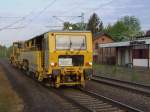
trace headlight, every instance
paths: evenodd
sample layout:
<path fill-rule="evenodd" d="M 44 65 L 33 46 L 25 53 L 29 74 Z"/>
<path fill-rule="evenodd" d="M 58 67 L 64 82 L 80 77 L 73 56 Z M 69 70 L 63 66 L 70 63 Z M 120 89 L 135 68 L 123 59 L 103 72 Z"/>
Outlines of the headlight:
<path fill-rule="evenodd" d="M 53 62 L 51 62 L 51 66 L 54 66 L 56 64 Z"/>
<path fill-rule="evenodd" d="M 92 62 L 89 62 L 89 65 L 92 66 Z"/>
<path fill-rule="evenodd" d="M 52 62 L 49 64 L 53 67 L 57 65 L 57 63 Z"/>
<path fill-rule="evenodd" d="M 92 66 L 92 62 L 88 62 L 87 61 L 86 66 Z"/>

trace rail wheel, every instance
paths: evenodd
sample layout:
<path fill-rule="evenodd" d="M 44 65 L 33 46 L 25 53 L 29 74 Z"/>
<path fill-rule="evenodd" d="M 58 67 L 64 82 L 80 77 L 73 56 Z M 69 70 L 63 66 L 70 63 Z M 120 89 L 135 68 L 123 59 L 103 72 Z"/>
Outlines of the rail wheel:
<path fill-rule="evenodd" d="M 37 70 L 35 73 L 35 79 L 38 79 L 39 75 L 39 72 Z"/>
<path fill-rule="evenodd" d="M 20 69 L 22 69 L 22 66 L 19 62 L 18 67 Z"/>
<path fill-rule="evenodd" d="M 81 80 L 81 85 L 79 86 L 84 87 L 85 87 L 85 79 L 83 73 L 81 76 L 80 82 Z"/>
<path fill-rule="evenodd" d="M 43 73 L 39 73 L 38 77 L 38 81 L 42 82 L 44 78 L 43 75 Z"/>
<path fill-rule="evenodd" d="M 23 69 L 26 71 L 30 70 L 29 69 L 29 65 L 28 61 L 24 61 L 23 64 Z"/>
<path fill-rule="evenodd" d="M 56 80 L 55 87 L 58 88 L 60 87 L 60 76 L 59 74 L 56 78 Z"/>

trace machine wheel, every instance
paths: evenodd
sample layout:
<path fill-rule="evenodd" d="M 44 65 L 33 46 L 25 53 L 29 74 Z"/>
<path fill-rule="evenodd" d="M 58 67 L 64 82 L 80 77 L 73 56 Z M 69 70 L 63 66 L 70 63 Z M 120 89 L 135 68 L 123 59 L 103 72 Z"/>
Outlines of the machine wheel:
<path fill-rule="evenodd" d="M 18 68 L 21 69 L 22 69 L 22 65 L 20 64 L 18 64 Z"/>
<path fill-rule="evenodd" d="M 39 72 L 36 71 L 35 73 L 35 77 L 37 80 L 39 76 Z"/>
<path fill-rule="evenodd" d="M 58 88 L 60 87 L 60 76 L 59 74 L 56 78 L 55 87 Z"/>
<path fill-rule="evenodd" d="M 38 81 L 41 82 L 42 82 L 44 78 L 42 73 L 39 73 L 38 77 Z"/>
<path fill-rule="evenodd" d="M 28 61 L 24 61 L 23 63 L 23 67 L 25 71 L 28 71 L 29 69 L 29 65 Z"/>

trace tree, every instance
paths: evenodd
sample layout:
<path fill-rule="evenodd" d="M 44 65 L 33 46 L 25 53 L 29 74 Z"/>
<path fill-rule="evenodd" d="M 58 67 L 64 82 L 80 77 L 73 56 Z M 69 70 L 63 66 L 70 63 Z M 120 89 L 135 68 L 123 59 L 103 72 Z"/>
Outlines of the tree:
<path fill-rule="evenodd" d="M 72 27 L 72 30 L 79 30 L 80 31 L 86 28 L 86 23 L 76 23 L 74 24 L 69 22 L 65 22 L 63 26 L 63 30 L 69 30 L 69 27 Z"/>
<path fill-rule="evenodd" d="M 63 30 L 69 30 L 69 27 L 72 27 L 72 24 L 69 22 L 64 22 L 63 26 Z"/>
<path fill-rule="evenodd" d="M 90 30 L 93 34 L 93 35 L 97 33 L 98 32 L 102 31 L 103 29 L 103 23 L 102 22 L 96 13 L 93 13 L 89 20 L 87 24 L 87 30 Z"/>
<path fill-rule="evenodd" d="M 125 37 L 125 32 L 127 29 L 123 22 L 121 21 L 117 21 L 114 25 L 110 25 L 110 24 L 105 28 L 104 32 L 108 33 L 111 37 L 112 35 L 112 38 L 116 41 L 120 41 L 124 39 Z"/>
<path fill-rule="evenodd" d="M 7 47 L 0 45 L 0 57 L 7 57 L 8 56 L 7 53 L 8 55 L 7 48 Z"/>
<path fill-rule="evenodd" d="M 11 46 L 7 48 L 7 57 L 10 57 L 13 51 L 13 46 Z"/>
<path fill-rule="evenodd" d="M 121 19 L 121 20 L 125 25 L 127 28 L 126 34 L 129 38 L 132 37 L 136 36 L 140 36 L 144 33 L 141 31 L 140 21 L 139 23 L 138 17 L 137 19 L 135 16 L 126 16 L 122 18 Z"/>
<path fill-rule="evenodd" d="M 104 31 L 110 35 L 111 35 L 114 40 L 119 41 L 126 40 L 130 40 L 132 37 L 139 36 L 143 35 L 143 32 L 141 30 L 140 23 L 138 19 L 133 16 L 129 17 L 131 16 L 126 16 L 122 18 L 117 21 L 117 22 L 112 25 L 108 25 L 105 29 Z"/>

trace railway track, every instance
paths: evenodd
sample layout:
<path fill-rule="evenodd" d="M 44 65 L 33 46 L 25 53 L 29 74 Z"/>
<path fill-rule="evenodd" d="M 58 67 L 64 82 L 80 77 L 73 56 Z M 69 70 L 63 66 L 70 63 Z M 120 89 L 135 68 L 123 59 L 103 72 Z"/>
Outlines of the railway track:
<path fill-rule="evenodd" d="M 82 88 L 70 88 L 66 87 L 66 88 L 55 89 L 46 85 L 43 83 L 41 83 L 42 86 L 46 88 L 53 92 L 62 98 L 62 103 L 64 103 L 63 106 L 63 110 L 60 111 L 69 112 L 142 112 L 144 111 L 131 107 L 130 106 L 117 101 L 111 99 L 100 95 L 89 91 Z M 27 75 L 28 77 L 33 79 L 33 78 L 31 74 L 23 72 L 23 73 Z M 36 82 L 37 80 L 34 79 Z"/>
<path fill-rule="evenodd" d="M 68 101 L 72 102 L 76 105 L 80 107 L 84 110 L 86 111 L 84 112 L 144 112 L 142 111 L 137 109 L 124 104 L 113 100 L 111 99 L 97 94 L 84 89 L 74 89 L 70 88 L 72 89 L 66 89 L 66 88 L 62 90 L 59 90 L 59 93 L 56 94 L 60 94 L 58 95 L 62 96 L 66 99 L 68 99 Z"/>
<path fill-rule="evenodd" d="M 150 96 L 150 86 L 136 83 L 131 82 L 127 81 L 120 80 L 106 77 L 102 76 L 95 75 L 92 77 L 92 81 L 97 81 L 95 82 L 101 83 L 112 86 L 117 87 L 128 90 L 132 91 L 136 93 L 148 96 Z"/>

